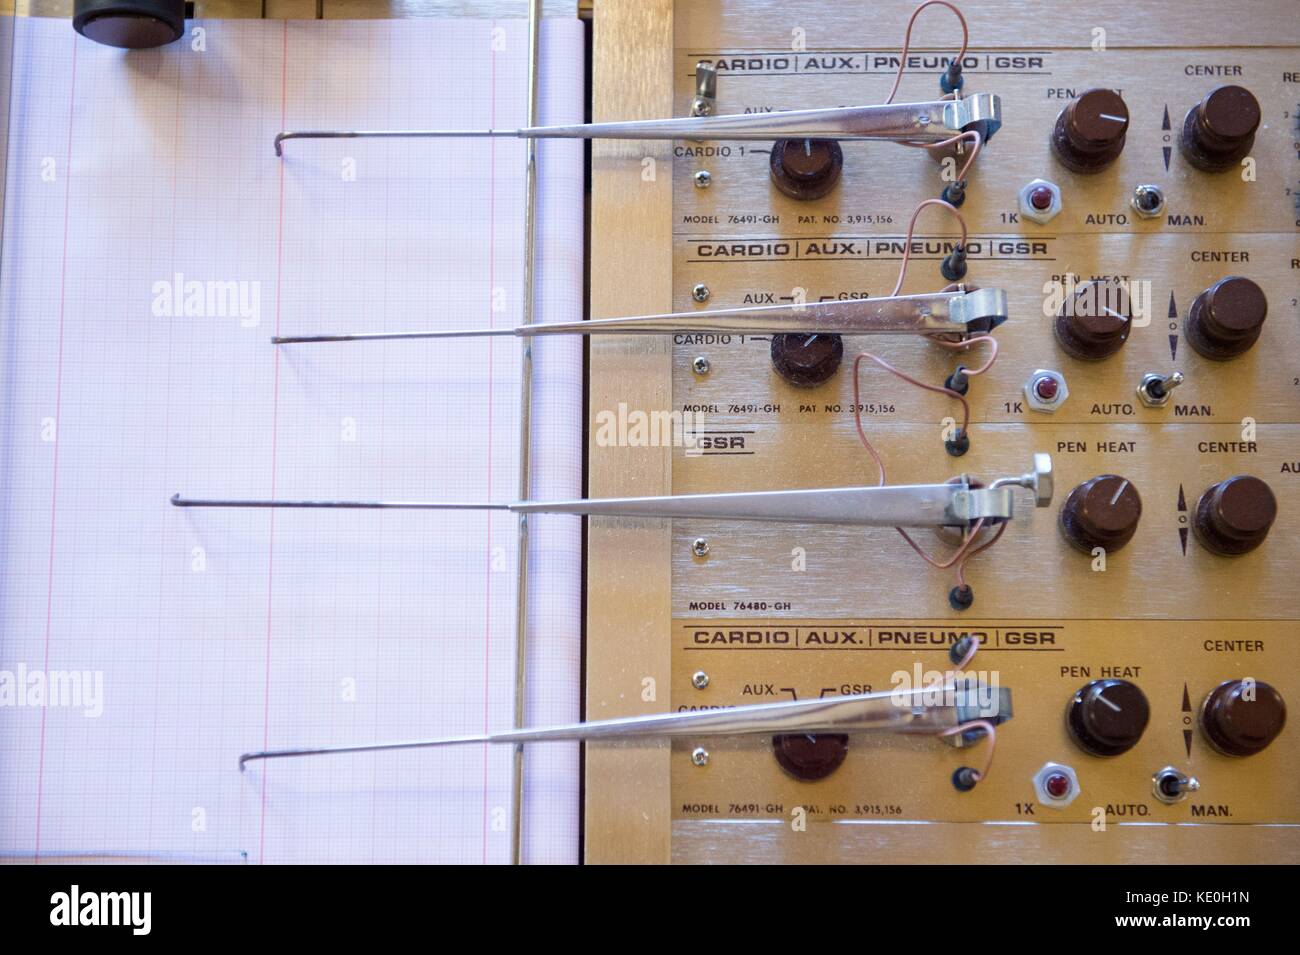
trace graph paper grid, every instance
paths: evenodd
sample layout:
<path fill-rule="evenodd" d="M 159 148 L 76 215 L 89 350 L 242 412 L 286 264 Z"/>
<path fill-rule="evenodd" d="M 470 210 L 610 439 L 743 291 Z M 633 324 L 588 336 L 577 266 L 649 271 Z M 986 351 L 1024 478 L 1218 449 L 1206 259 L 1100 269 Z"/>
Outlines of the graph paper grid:
<path fill-rule="evenodd" d="M 66 20 L 17 20 L 0 301 L 0 853 L 8 859 L 90 857 L 243 862 L 503 862 L 509 860 L 511 755 L 507 746 L 327 757 L 236 765 L 240 752 L 275 747 L 479 733 L 511 725 L 514 684 L 516 528 L 512 515 L 485 513 L 173 509 L 168 497 L 511 500 L 517 488 L 520 345 L 514 338 L 273 347 L 272 334 L 515 325 L 522 318 L 525 146 L 512 139 L 291 141 L 278 161 L 271 140 L 283 128 L 517 127 L 526 124 L 528 37 L 525 20 L 193 21 L 182 43 L 127 54 L 77 38 Z M 532 522 L 529 721 L 576 720 L 579 690 L 580 525 L 575 517 Z M 540 149 L 538 320 L 574 321 L 582 314 L 582 145 L 558 141 Z M 581 494 L 581 343 L 548 341 L 535 353 L 535 495 Z M 576 861 L 578 762 L 573 745 L 545 745 L 528 752 L 525 860 Z M 578 20 L 547 19 L 542 34 L 541 121 L 582 121 L 583 36 Z M 36 699 L 37 672 L 50 692 Z"/>

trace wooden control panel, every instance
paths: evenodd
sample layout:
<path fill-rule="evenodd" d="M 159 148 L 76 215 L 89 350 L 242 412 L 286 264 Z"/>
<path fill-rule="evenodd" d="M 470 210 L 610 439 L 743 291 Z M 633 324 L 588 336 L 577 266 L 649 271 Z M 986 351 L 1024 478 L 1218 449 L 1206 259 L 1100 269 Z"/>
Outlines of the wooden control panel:
<path fill-rule="evenodd" d="M 1247 680 L 1300 704 L 1300 590 L 1300 68 L 1300 19 L 1292 2 L 1253 3 L 1246 17 L 1213 3 L 1103 3 L 1041 17 L 1035 5 L 998 0 L 963 7 L 971 29 L 964 90 L 1001 96 L 1003 124 L 975 161 L 961 210 L 969 227 L 967 284 L 1006 289 L 1009 305 L 995 365 L 970 385 L 969 452 L 954 458 L 944 448 L 961 408 L 948 396 L 915 388 L 866 362 L 859 382 L 862 421 L 894 484 L 942 481 L 964 473 L 985 481 L 1026 471 L 1034 451 L 1053 455 L 1057 495 L 1049 508 L 1034 509 L 1027 491 L 1003 539 L 966 565 L 973 605 L 952 608 L 953 571 L 928 567 L 893 530 L 818 526 L 591 520 L 588 559 L 588 719 L 890 689 L 907 675 L 950 669 L 949 647 L 966 634 L 982 640 L 970 669 L 1011 689 L 1015 716 L 999 727 L 992 771 L 972 792 L 954 787 L 953 770 L 982 762 L 986 742 L 957 750 L 932 737 L 854 736 L 834 771 L 808 782 L 781 765 L 769 739 L 714 739 L 632 747 L 588 746 L 585 849 L 589 861 L 1297 861 L 1300 857 L 1300 797 L 1292 770 L 1300 749 L 1294 718 L 1260 753 L 1229 757 L 1214 747 L 1202 726 L 1204 701 L 1224 681 Z M 944 189 L 943 166 L 924 151 L 886 142 L 845 143 L 839 181 L 821 199 L 794 200 L 773 184 L 770 143 L 595 143 L 592 161 L 592 317 L 888 295 L 895 284 L 914 207 Z M 589 494 L 596 496 L 876 484 L 878 472 L 854 430 L 853 357 L 866 349 L 931 386 L 987 352 L 960 356 L 917 337 L 846 338 L 841 366 L 816 388 L 792 386 L 774 369 L 769 338 L 736 335 L 591 342 L 591 414 L 688 413 L 703 439 L 692 448 L 591 440 Z M 651 2 L 594 4 L 594 120 L 687 114 L 701 61 L 717 68 L 717 113 L 871 104 L 887 97 L 911 3 Z M 1094 279 L 1132 289 L 1132 326 L 1124 346 L 1100 361 L 1071 357 L 1054 331 L 1061 287 Z M 1222 84 L 1248 88 L 1261 114 L 1249 155 L 1222 173 L 1195 169 L 1180 144 L 1187 113 Z M 1211 553 L 1196 531 L 1197 504 L 1205 490 L 1241 474 L 1267 483 L 1277 516 L 1262 545 L 1238 557 Z M 1094 87 L 1118 91 L 1130 118 L 1120 156 L 1097 173 L 1070 172 L 1049 145 L 1059 112 Z M 1251 280 L 1267 300 L 1267 317 L 1255 345 L 1227 361 L 1206 358 L 1187 337 L 1198 298 L 1231 275 Z M 1059 515 L 1073 488 L 1105 474 L 1121 475 L 1140 495 L 1141 514 L 1129 543 L 1098 554 L 1070 546 Z M 1136 742 L 1116 756 L 1094 756 L 1068 729 L 1066 712 L 1077 691 L 1106 678 L 1138 686 L 1150 709 Z M 898 102 L 937 100 L 942 66 L 961 39 L 956 18 L 937 6 L 919 15 Z M 904 292 L 939 292 L 940 264 L 958 239 L 954 221 L 930 208 L 917 220 Z M 1035 179 L 1052 184 L 1060 211 L 1044 223 L 1026 215 L 1020 193 Z M 1056 372 L 1069 394 L 1052 411 L 1037 410 L 1026 391 L 1040 371 Z M 1196 779 L 1200 787 L 1173 803 L 1160 800 L 1152 779 L 1168 768 Z M 1149 407 L 1136 392 L 1145 375 L 1184 376 L 1163 407 Z M 1042 798 L 1044 765 L 1068 769 L 1070 799 Z M 1143 217 L 1131 202 L 1138 185 L 1158 186 L 1164 208 Z M 919 544 L 943 553 L 953 541 L 921 530 Z"/>

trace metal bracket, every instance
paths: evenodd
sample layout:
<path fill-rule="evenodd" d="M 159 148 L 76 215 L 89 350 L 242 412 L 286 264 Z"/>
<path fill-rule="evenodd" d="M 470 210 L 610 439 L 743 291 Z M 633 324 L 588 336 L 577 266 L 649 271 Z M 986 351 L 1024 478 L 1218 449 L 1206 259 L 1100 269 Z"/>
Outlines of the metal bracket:
<path fill-rule="evenodd" d="M 717 75 L 716 68 L 713 64 L 701 61 L 696 66 L 696 92 L 691 105 L 690 115 L 698 117 L 713 115 L 716 105 Z"/>

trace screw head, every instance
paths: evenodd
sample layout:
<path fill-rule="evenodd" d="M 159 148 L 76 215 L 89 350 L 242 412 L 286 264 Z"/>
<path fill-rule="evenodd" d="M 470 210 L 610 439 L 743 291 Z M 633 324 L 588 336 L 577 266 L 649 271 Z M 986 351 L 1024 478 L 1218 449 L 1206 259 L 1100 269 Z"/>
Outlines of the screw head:
<path fill-rule="evenodd" d="M 704 283 L 699 283 L 694 286 L 692 290 L 692 296 L 695 301 L 702 303 L 708 300 L 711 295 L 710 289 Z"/>
<path fill-rule="evenodd" d="M 710 172 L 706 170 L 700 170 L 695 172 L 693 177 L 695 186 L 701 189 L 707 189 L 711 184 L 712 177 Z"/>
<path fill-rule="evenodd" d="M 706 538 L 701 537 L 694 540 L 691 548 L 694 555 L 698 557 L 705 557 L 709 552 L 709 544 Z"/>
<path fill-rule="evenodd" d="M 710 757 L 708 751 L 702 747 L 696 747 L 691 754 L 691 759 L 694 765 L 701 767 L 707 765 Z"/>
<path fill-rule="evenodd" d="M 709 685 L 710 679 L 707 673 L 703 671 L 696 671 L 692 677 L 692 685 L 698 689 L 704 689 Z"/>
<path fill-rule="evenodd" d="M 704 356 L 697 356 L 692 363 L 692 368 L 695 374 L 703 376 L 708 373 L 711 367 L 709 359 Z"/>

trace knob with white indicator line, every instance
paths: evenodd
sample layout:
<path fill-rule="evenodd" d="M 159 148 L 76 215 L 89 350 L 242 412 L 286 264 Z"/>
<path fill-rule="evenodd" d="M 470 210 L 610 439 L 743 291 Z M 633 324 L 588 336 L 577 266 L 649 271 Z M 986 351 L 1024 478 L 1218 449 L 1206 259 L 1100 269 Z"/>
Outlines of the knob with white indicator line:
<path fill-rule="evenodd" d="M 770 350 L 772 364 L 777 373 L 791 385 L 806 388 L 815 387 L 827 381 L 834 375 L 842 360 L 844 350 L 842 338 L 839 334 L 816 333 L 812 334 L 792 333 L 780 333 L 772 336 Z"/>
<path fill-rule="evenodd" d="M 1150 714 L 1149 704 L 1141 689 L 1129 681 L 1118 679 L 1102 679 L 1089 682 L 1074 694 L 1067 709 L 1067 727 L 1074 742 L 1091 755 L 1106 757 L 1122 754 L 1136 745 L 1146 728 Z"/>
<path fill-rule="evenodd" d="M 840 146 L 834 139 L 781 139 L 774 143 L 770 156 L 770 171 L 774 185 L 784 194 L 798 200 L 812 200 L 823 197 L 831 191 L 839 180 L 843 164 L 843 154 Z"/>
<path fill-rule="evenodd" d="M 1051 145 L 1058 160 L 1068 169 L 1077 173 L 1093 173 L 1101 171 L 1117 159 L 1124 147 L 1129 120 L 1128 108 L 1122 97 L 1116 91 L 1105 89 L 1089 89 L 1068 104 L 1058 116 L 1051 139 Z"/>
<path fill-rule="evenodd" d="M 1059 523 L 1062 533 L 1073 546 L 1087 554 L 1100 547 L 1109 552 L 1118 550 L 1130 541 L 1135 534 L 1142 512 L 1142 502 L 1137 490 L 1130 481 L 1119 475 L 1108 474 L 1097 476 L 1075 487 L 1068 496 L 1061 510 Z"/>

